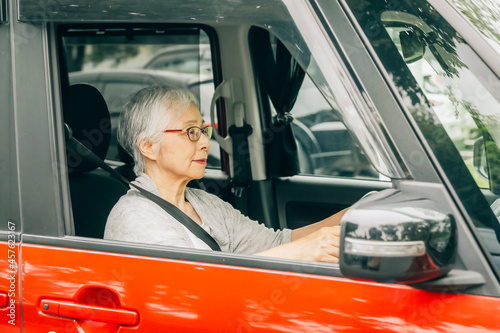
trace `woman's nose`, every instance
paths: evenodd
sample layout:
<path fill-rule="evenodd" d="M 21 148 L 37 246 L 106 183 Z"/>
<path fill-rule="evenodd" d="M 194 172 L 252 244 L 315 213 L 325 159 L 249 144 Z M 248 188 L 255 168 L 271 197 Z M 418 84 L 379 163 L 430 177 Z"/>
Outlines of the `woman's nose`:
<path fill-rule="evenodd" d="M 202 133 L 200 136 L 200 139 L 198 141 L 199 148 L 203 150 L 204 149 L 208 150 L 209 149 L 211 144 L 210 141 L 206 135 Z"/>

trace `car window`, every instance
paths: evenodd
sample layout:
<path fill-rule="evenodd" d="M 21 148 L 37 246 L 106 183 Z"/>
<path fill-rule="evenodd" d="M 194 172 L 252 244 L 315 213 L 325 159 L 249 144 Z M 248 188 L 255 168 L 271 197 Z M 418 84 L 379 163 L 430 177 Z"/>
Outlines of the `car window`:
<path fill-rule="evenodd" d="M 69 84 L 90 84 L 100 91 L 106 102 L 111 115 L 111 144 L 105 159 L 112 163 L 120 163 L 121 159 L 118 152 L 116 135 L 120 113 L 124 104 L 129 96 L 142 88 L 152 85 L 167 85 L 189 90 L 194 93 L 200 102 L 200 110 L 206 122 L 210 122 L 209 117 L 210 100 L 205 96 L 211 96 L 214 91 L 210 39 L 207 33 L 200 28 L 178 29 L 167 31 L 151 27 L 124 28 L 120 27 L 94 29 L 93 27 L 83 28 L 68 27 L 62 30 L 61 41 L 64 51 L 64 61 L 69 77 Z M 212 139 L 208 167 L 220 168 L 220 149 L 216 141 Z M 127 36 L 132 31 L 133 37 Z"/>
<path fill-rule="evenodd" d="M 500 254 L 500 248 L 492 229 L 497 227 L 497 219 L 500 212 L 498 208 L 500 195 L 498 174 L 500 157 L 500 83 L 497 77 L 457 31 L 447 23 L 433 7 L 424 1 L 406 2 L 398 5 L 383 1 L 362 2 L 356 1 L 347 1 L 353 13 L 388 73 L 398 92 L 445 174 L 491 253 Z"/>
<path fill-rule="evenodd" d="M 313 66 L 304 69 L 289 49 L 285 51 L 283 42 L 271 33 L 255 28 L 251 32 L 251 42 L 256 72 L 262 92 L 268 97 L 268 103 L 264 103 L 264 110 L 268 105 L 270 116 L 264 121 L 268 124 L 267 135 L 270 141 L 275 140 L 275 135 L 270 135 L 269 131 L 282 132 L 280 121 L 283 116 L 282 111 L 289 110 L 283 114 L 290 122 L 297 149 L 297 156 L 299 164 L 299 173 L 305 175 L 346 177 L 376 179 L 383 178 L 374 168 L 345 125 L 339 109 L 336 104 L 328 101 L 309 75 L 318 75 L 319 71 Z M 268 155 L 272 156 L 272 148 L 268 147 Z M 277 160 L 271 160 L 271 164 L 277 164 Z M 288 72 L 287 66 L 294 68 Z M 270 78 L 266 73 L 274 73 Z M 280 172 L 287 173 L 283 168 Z M 276 109 L 281 109 L 280 115 Z M 273 61 L 268 60 L 273 57 Z"/>
<path fill-rule="evenodd" d="M 293 129 L 296 140 L 301 174 L 324 176 L 334 176 L 379 179 L 379 174 L 372 166 L 341 120 L 338 111 L 332 108 L 308 76 L 306 75 L 300 89 L 294 106 L 291 112 L 294 116 Z"/>
<path fill-rule="evenodd" d="M 129 95 L 145 87 L 147 85 L 133 82 L 108 81 L 103 84 L 102 93 L 104 98 L 107 102 L 108 106 L 111 116 L 119 115 Z"/>

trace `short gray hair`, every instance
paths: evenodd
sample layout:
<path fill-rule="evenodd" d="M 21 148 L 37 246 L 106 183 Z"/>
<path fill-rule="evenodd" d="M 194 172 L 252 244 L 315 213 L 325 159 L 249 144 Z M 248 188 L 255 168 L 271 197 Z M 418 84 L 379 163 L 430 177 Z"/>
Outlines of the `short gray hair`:
<path fill-rule="evenodd" d="M 125 105 L 120 117 L 118 132 L 118 141 L 123 148 L 132 156 L 135 164 L 134 169 L 135 174 L 138 175 L 145 171 L 145 162 L 139 148 L 139 143 L 145 140 L 153 143 L 157 143 L 161 140 L 161 135 L 171 122 L 177 121 L 183 115 L 192 103 L 198 107 L 198 102 L 196 98 L 190 91 L 163 86 L 149 86 L 133 94 Z"/>

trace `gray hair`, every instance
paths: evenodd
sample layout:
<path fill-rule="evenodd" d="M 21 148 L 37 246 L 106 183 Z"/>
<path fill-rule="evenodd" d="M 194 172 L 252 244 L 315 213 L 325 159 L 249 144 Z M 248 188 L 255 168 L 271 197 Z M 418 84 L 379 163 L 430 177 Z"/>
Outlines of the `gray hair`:
<path fill-rule="evenodd" d="M 145 163 L 144 158 L 139 149 L 139 142 L 144 141 L 155 143 L 159 142 L 162 134 L 169 124 L 179 119 L 186 111 L 193 102 L 198 108 L 198 103 L 196 98 L 189 90 L 178 89 L 162 86 L 149 86 L 133 94 L 125 105 L 120 117 L 118 132 L 118 141 L 123 148 L 132 156 L 135 164 L 134 169 L 135 174 L 138 175 L 145 171 Z"/>

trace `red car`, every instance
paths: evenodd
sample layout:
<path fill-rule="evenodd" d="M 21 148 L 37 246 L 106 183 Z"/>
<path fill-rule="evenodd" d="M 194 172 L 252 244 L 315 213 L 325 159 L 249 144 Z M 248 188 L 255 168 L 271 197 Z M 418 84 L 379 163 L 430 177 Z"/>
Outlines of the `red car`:
<path fill-rule="evenodd" d="M 0 10 L 0 101 L 0 328 L 0 332 L 500 332 L 500 75 L 499 4 L 483 0 L 468 2 L 436 0 L 389 1 L 381 0 L 270 0 L 70 1 L 2 0 Z M 70 72 L 140 70 L 160 49 L 200 46 L 200 57 L 194 67 L 200 76 L 213 73 L 214 90 L 209 121 L 218 125 L 216 138 L 220 146 L 221 166 L 207 169 L 206 176 L 195 185 L 226 200 L 253 219 L 273 229 L 303 227 L 350 206 L 342 220 L 339 265 L 102 239 L 109 211 L 128 188 L 78 154 L 68 154 L 64 123 L 71 125 L 74 137 L 87 144 L 96 155 L 105 158 L 114 124 L 104 125 L 93 115 L 102 108 L 112 108 L 113 101 L 99 104 L 100 95 L 71 95 Z M 232 149 L 231 126 L 251 125 L 247 151 Z M 332 152 L 347 142 L 348 163 L 334 163 Z M 130 158 L 112 162 L 117 171 L 130 176 Z M 114 86 L 114 96 L 124 97 L 130 87 Z M 304 89 L 317 89 L 314 100 L 303 99 Z M 295 112 L 303 127 L 288 130 Z M 311 114 L 293 108 L 296 99 L 302 110 L 311 104 Z M 433 77 L 433 91 L 426 91 L 425 81 Z M 341 125 L 346 136 L 330 135 L 339 131 L 333 124 Z M 305 74 L 314 86 L 300 85 Z"/>

